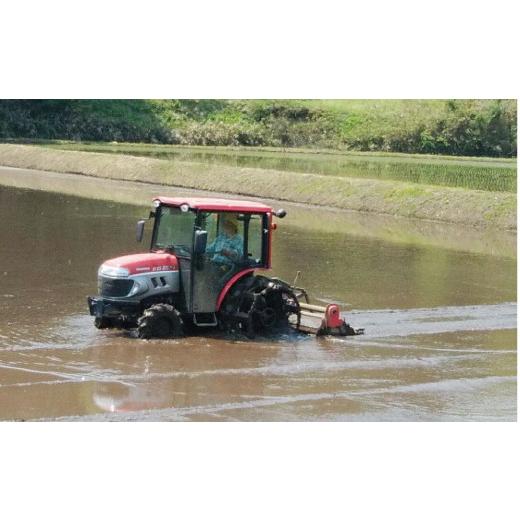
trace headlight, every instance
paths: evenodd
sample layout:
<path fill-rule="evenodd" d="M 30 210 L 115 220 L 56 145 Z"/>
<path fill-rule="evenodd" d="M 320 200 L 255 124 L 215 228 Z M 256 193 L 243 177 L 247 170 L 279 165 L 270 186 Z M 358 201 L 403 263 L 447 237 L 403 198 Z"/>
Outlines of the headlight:
<path fill-rule="evenodd" d="M 181 205 L 180 208 L 182 212 L 188 212 L 190 208 L 190 206 L 186 203 L 185 203 Z"/>
<path fill-rule="evenodd" d="M 122 278 L 129 276 L 129 270 L 125 268 L 119 267 L 109 266 L 102 264 L 98 271 L 98 276 L 104 276 Z"/>
<path fill-rule="evenodd" d="M 146 291 L 147 289 L 147 284 L 141 281 L 134 280 L 134 284 L 128 296 L 134 296 L 141 293 Z"/>

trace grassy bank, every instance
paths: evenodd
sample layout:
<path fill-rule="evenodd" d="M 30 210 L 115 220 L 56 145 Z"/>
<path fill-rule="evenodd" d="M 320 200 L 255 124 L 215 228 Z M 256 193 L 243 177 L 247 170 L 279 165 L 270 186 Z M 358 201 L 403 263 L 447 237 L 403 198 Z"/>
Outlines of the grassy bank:
<path fill-rule="evenodd" d="M 378 152 L 311 152 L 300 149 L 288 149 L 284 150 L 269 148 L 245 149 L 241 148 L 164 145 L 117 143 L 97 143 L 47 142 L 42 144 L 47 147 L 58 149 L 124 154 L 186 162 L 199 162 L 237 167 L 247 167 L 335 176 L 404 181 L 414 183 L 492 191 L 516 192 L 517 176 L 516 160 L 500 158 L 482 158 L 382 153 Z"/>
<path fill-rule="evenodd" d="M 191 145 L 312 147 L 333 149 L 505 157 L 516 156 L 516 100 L 0 100 L 0 139 L 17 138 L 66 139 L 93 141 L 149 142 Z"/>
<path fill-rule="evenodd" d="M 516 194 L 430 186 L 394 181 L 390 182 L 373 179 L 345 178 L 313 174 L 184 162 L 175 162 L 152 158 L 86 152 L 54 150 L 31 146 L 2 144 L 0 148 L 0 165 L 82 174 L 111 179 L 142 181 L 160 184 L 284 200 L 339 208 L 478 226 L 492 226 L 507 229 L 516 229 Z"/>

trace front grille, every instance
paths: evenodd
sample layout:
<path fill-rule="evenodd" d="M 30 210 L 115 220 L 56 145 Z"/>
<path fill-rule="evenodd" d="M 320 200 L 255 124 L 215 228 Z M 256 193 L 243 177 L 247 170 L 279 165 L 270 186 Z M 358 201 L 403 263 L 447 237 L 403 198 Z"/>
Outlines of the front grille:
<path fill-rule="evenodd" d="M 127 295 L 131 290 L 133 286 L 134 282 L 133 280 L 108 278 L 104 277 L 99 277 L 98 282 L 98 291 L 101 296 L 112 297 L 122 297 Z"/>

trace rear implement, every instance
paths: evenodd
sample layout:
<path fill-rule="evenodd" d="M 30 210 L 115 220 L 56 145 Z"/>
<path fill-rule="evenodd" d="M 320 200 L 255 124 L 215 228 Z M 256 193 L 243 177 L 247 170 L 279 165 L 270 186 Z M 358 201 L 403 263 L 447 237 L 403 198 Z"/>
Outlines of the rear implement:
<path fill-rule="evenodd" d="M 309 298 L 307 292 L 302 288 L 292 287 L 299 302 L 300 314 L 299 322 L 295 328 L 299 331 L 320 336 L 326 335 L 347 336 L 359 335 L 364 334 L 364 329 L 360 328 L 356 329 L 352 328 L 341 316 L 340 310 L 338 304 L 329 304 L 325 306 L 313 305 L 309 303 Z"/>

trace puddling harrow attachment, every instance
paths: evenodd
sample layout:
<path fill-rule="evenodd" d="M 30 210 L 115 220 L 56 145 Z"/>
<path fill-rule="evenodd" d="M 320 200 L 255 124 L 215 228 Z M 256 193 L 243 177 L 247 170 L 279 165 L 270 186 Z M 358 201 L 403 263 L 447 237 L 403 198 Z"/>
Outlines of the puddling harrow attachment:
<path fill-rule="evenodd" d="M 365 330 L 361 328 L 355 329 L 348 324 L 341 316 L 340 310 L 338 304 L 329 304 L 325 306 L 314 305 L 309 303 L 309 298 L 306 291 L 302 288 L 292 287 L 294 293 L 299 305 L 299 319 L 290 318 L 289 323 L 297 330 L 303 332 L 320 336 L 327 335 L 344 336 L 363 335 Z"/>

